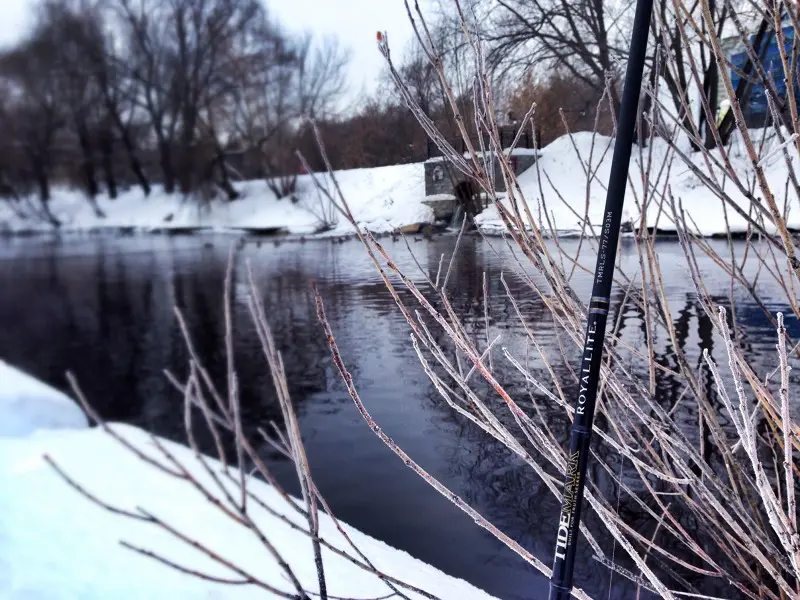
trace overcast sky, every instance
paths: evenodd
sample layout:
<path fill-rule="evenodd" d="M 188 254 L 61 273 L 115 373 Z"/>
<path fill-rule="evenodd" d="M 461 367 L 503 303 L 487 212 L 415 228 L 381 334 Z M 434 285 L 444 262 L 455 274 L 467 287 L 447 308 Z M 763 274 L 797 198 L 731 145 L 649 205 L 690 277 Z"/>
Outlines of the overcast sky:
<path fill-rule="evenodd" d="M 308 30 L 320 34 L 334 33 L 340 37 L 342 44 L 352 49 L 352 62 L 350 68 L 350 93 L 356 100 L 361 89 L 371 90 L 381 71 L 383 60 L 377 49 L 375 35 L 378 30 L 387 31 L 393 54 L 400 54 L 410 41 L 413 33 L 405 11 L 403 0 L 264 0 L 271 14 L 289 29 L 297 31 Z M 12 44 L 24 34 L 31 21 L 31 9 L 35 0 L 0 0 L 0 47 Z M 434 0 L 419 0 L 422 8 L 431 7 Z"/>
<path fill-rule="evenodd" d="M 388 33 L 393 56 L 401 53 L 411 41 L 413 31 L 407 17 L 403 0 L 266 0 L 267 7 L 287 28 L 299 30 L 308 29 L 321 34 L 334 33 L 338 35 L 343 45 L 352 48 L 352 63 L 350 69 L 351 93 L 355 93 L 364 86 L 371 90 L 382 69 L 384 60 L 376 47 L 376 32 L 380 30 Z M 423 10 L 432 5 L 433 0 L 419 0 Z"/>

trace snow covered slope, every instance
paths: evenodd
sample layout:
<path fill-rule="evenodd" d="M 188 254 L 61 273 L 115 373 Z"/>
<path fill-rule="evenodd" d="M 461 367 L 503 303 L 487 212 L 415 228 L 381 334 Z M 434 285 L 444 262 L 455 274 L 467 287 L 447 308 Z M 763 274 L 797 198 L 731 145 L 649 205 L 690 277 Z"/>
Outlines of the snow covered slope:
<path fill-rule="evenodd" d="M 538 164 L 519 175 L 519 182 L 534 219 L 548 230 L 547 217 L 559 234 L 577 233 L 585 213 L 597 230 L 602 220 L 614 140 L 608 137 L 580 131 L 571 137 L 563 136 L 542 149 Z M 651 160 L 650 175 L 659 194 L 669 185 L 676 200 L 681 202 L 689 220 L 704 235 L 746 231 L 746 221 L 729 207 L 726 216 L 722 203 L 681 159 L 672 155 L 672 164 L 668 164 L 671 154 L 665 140 L 654 139 L 652 151 L 646 147 L 642 157 L 636 147 L 631 160 L 628 190 L 626 194 L 623 222 L 632 220 L 638 226 L 640 214 L 637 204 L 643 197 L 642 172 Z M 788 170 L 773 134 L 766 142 L 761 163 L 779 207 L 788 206 L 788 226 L 800 229 L 800 202 L 790 185 L 787 192 Z M 745 153 L 741 136 L 736 133 L 729 154 L 734 170 L 743 181 L 752 183 L 754 170 Z M 647 225 L 668 231 L 676 229 L 669 216 L 669 208 L 660 204 L 659 197 L 648 202 Z M 477 223 L 486 233 L 499 233 L 505 229 L 495 206 L 491 206 L 477 217 Z M 725 184 L 725 191 L 748 213 L 749 203 L 729 179 Z M 702 173 L 709 174 L 709 169 L 700 153 L 692 153 L 687 149 L 693 164 Z M 800 158 L 791 146 L 789 152 L 795 169 L 799 168 Z M 713 177 L 725 182 L 726 174 L 714 167 Z M 763 132 L 754 130 L 751 137 L 761 141 Z M 587 186 L 588 164 L 594 176 Z M 757 198 L 762 195 L 756 186 L 754 193 Z"/>
<path fill-rule="evenodd" d="M 67 396 L 0 360 L 0 438 L 24 437 L 39 429 L 79 429 L 88 427 L 88 421 L 82 410 Z"/>
<path fill-rule="evenodd" d="M 236 184 L 244 197 L 233 202 L 217 200 L 204 209 L 177 194 L 167 195 L 157 187 L 148 199 L 135 187 L 113 201 L 102 195 L 97 203 L 107 217 L 98 217 L 81 192 L 56 187 L 50 208 L 63 225 L 62 231 L 83 231 L 107 228 L 131 228 L 144 229 L 199 227 L 221 230 L 241 228 L 285 228 L 295 234 L 310 234 L 316 229 L 321 198 L 309 174 L 298 177 L 297 204 L 287 198 L 277 199 L 262 180 Z M 595 226 L 601 223 L 614 139 L 584 131 L 559 138 L 541 150 L 538 164 L 522 173 L 518 180 L 534 217 L 548 231 L 547 217 L 560 235 L 579 232 L 579 223 L 586 212 Z M 424 164 L 423 163 L 338 171 L 336 177 L 356 219 L 366 228 L 378 234 L 411 224 L 433 222 L 433 210 L 425 205 Z M 704 235 L 746 230 L 746 221 L 729 208 L 727 219 L 721 202 L 702 183 L 698 175 L 671 152 L 666 142 L 655 138 L 652 149 L 646 148 L 642 157 L 634 147 L 624 219 L 638 224 L 637 198 L 642 199 L 642 164 L 651 163 L 650 174 L 660 195 L 668 183 L 676 200 L 681 200 L 686 213 Z M 767 132 L 761 162 L 779 206 L 788 205 L 788 226 L 800 228 L 800 203 L 791 185 L 787 189 L 788 170 L 773 132 Z M 15 232 L 51 230 L 50 224 L 20 216 L 21 206 L 13 211 L 7 202 L 0 202 L 0 231 Z M 754 182 L 753 169 L 738 132 L 734 136 L 729 154 L 735 171 L 744 182 Z M 648 226 L 674 231 L 668 210 L 663 210 L 658 195 L 648 205 Z M 494 205 L 478 216 L 478 224 L 485 233 L 500 233 L 505 229 Z M 727 174 L 714 166 L 711 173 L 701 154 L 687 151 L 694 168 L 722 182 Z M 728 179 L 724 189 L 747 212 L 750 204 Z M 353 233 L 348 223 L 341 217 L 332 235 Z M 796 168 L 800 159 L 792 146 L 789 153 Z M 752 138 L 761 141 L 765 131 L 753 129 Z M 593 175 L 587 186 L 587 170 Z"/>
<path fill-rule="evenodd" d="M 274 595 L 249 585 L 225 585 L 188 576 L 122 547 L 119 540 L 156 552 L 177 563 L 223 577 L 236 577 L 205 556 L 156 526 L 142 522 L 134 522 L 93 505 L 60 479 L 42 457 L 45 453 L 87 490 L 110 504 L 131 511 L 139 506 L 193 537 L 219 555 L 281 590 L 291 591 L 291 587 L 271 556 L 252 534 L 225 517 L 187 483 L 146 466 L 101 429 L 45 430 L 71 421 L 56 419 L 66 398 L 6 365 L 0 371 L 0 388 L 5 398 L 13 398 L 15 391 L 27 399 L 28 408 L 18 414 L 20 403 L 0 401 L 0 423 L 10 418 L 28 422 L 29 437 L 0 437 L 0 568 L 0 598 L 7 600 L 192 600 L 270 598 Z M 379 569 L 447 600 L 492 600 L 489 595 L 373 538 L 344 525 L 352 539 Z M 251 502 L 249 512 L 307 589 L 316 590 L 316 576 L 309 539 Z M 367 599 L 392 593 L 379 579 L 326 550 L 322 550 L 330 595 Z M 248 488 L 266 504 L 300 524 L 299 516 L 287 507 L 274 488 L 253 479 Z M 162 440 L 167 449 L 210 489 L 217 489 L 189 448 Z M 113 424 L 114 430 L 153 458 L 164 460 L 145 431 L 129 426 Z M 347 546 L 327 515 L 321 515 L 321 534 L 339 548 Z M 208 460 L 211 468 L 219 472 L 219 462 Z M 410 598 L 421 597 L 408 591 Z"/>
<path fill-rule="evenodd" d="M 321 197 L 309 175 L 301 175 L 297 182 L 299 202 L 294 203 L 288 198 L 277 199 L 264 181 L 249 181 L 236 185 L 244 197 L 231 202 L 216 199 L 205 210 L 178 194 L 167 195 L 157 185 L 149 197 L 145 197 L 139 188 L 132 188 L 113 200 L 104 195 L 97 196 L 97 204 L 106 216 L 98 217 L 81 191 L 55 188 L 50 205 L 53 213 L 62 223 L 61 231 L 84 231 L 106 228 L 135 228 L 142 229 L 192 227 L 207 227 L 217 230 L 233 228 L 261 228 L 284 227 L 293 233 L 306 234 L 313 232 L 318 222 L 314 214 L 319 212 Z M 424 169 L 420 163 L 366 169 L 357 169 L 336 172 L 336 177 L 355 217 L 366 228 L 374 232 L 382 232 L 414 223 L 433 222 L 433 211 L 421 203 L 424 198 Z M 0 202 L 0 231 L 15 232 L 51 230 L 51 225 L 32 218 L 23 218 L 5 202 Z M 351 233 L 351 227 L 341 217 L 335 233 Z"/>

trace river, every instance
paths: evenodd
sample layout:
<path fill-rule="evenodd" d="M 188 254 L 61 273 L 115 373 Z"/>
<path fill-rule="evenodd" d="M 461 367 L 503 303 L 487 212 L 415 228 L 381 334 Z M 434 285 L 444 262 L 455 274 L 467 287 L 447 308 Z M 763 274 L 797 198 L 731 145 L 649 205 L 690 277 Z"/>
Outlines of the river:
<path fill-rule="evenodd" d="M 362 398 L 378 422 L 413 458 L 529 550 L 549 564 L 559 505 L 533 474 L 493 440 L 452 412 L 425 376 L 411 344 L 408 328 L 358 242 L 319 241 L 277 244 L 266 238 L 263 243 L 249 242 L 236 251 L 235 359 L 241 383 L 243 415 L 250 432 L 280 416 L 257 339 L 246 310 L 246 261 L 250 261 L 283 357 L 315 479 L 337 516 L 361 530 L 506 600 L 546 597 L 547 581 L 423 482 L 375 437 L 357 412 L 331 362 L 325 338 L 315 316 L 310 280 L 317 280 L 335 336 Z M 0 357 L 65 391 L 64 373 L 73 370 L 90 401 L 106 419 L 131 423 L 171 439 L 184 441 L 181 399 L 162 374 L 165 368 L 184 376 L 187 356 L 172 308 L 176 304 L 183 310 L 199 353 L 222 386 L 225 370 L 222 294 L 230 236 L 41 237 L 1 239 Z M 524 333 L 500 282 L 500 270 L 513 271 L 513 256 L 502 240 L 465 237 L 449 278 L 450 299 L 472 333 L 484 341 L 483 272 L 488 273 L 490 328 L 514 354 L 525 355 Z M 702 346 L 720 351 L 710 323 L 696 305 L 679 246 L 672 240 L 658 245 L 677 334 L 690 360 L 698 361 Z M 773 360 L 775 330 L 744 293 L 737 294 L 737 317 L 745 329 L 750 356 Z M 631 598 L 635 588 L 596 563 L 584 542 L 575 581 L 598 597 Z M 552 322 L 517 277 L 506 275 L 511 288 L 520 294 L 520 306 L 542 341 L 556 345 Z M 435 278 L 441 254 L 452 254 L 455 237 L 445 236 L 408 240 L 423 271 Z M 386 239 L 386 244 L 409 275 L 421 283 L 425 279 L 402 241 Z M 712 293 L 727 303 L 729 282 L 709 260 L 700 261 Z M 290 466 L 265 445 L 260 449 L 289 490 L 297 492 Z M 625 313 L 621 328 L 634 344 L 643 337 L 642 317 L 633 310 Z M 667 404 L 681 393 L 678 383 L 661 376 L 658 387 L 659 400 Z M 773 310 L 783 309 L 779 294 L 762 285 L 761 291 Z M 670 346 L 662 340 L 657 346 L 657 360 L 671 365 Z M 622 260 L 635 265 L 635 251 L 630 241 L 623 241 Z M 588 298 L 589 278 L 577 273 L 574 287 Z M 509 387 L 524 397 L 530 390 L 509 374 Z M 566 425 L 555 422 L 555 431 L 566 440 Z M 796 321 L 788 322 L 791 335 L 800 337 Z M 212 444 L 207 436 L 200 441 L 209 452 Z M 583 254 L 587 263 L 594 259 L 589 250 Z"/>

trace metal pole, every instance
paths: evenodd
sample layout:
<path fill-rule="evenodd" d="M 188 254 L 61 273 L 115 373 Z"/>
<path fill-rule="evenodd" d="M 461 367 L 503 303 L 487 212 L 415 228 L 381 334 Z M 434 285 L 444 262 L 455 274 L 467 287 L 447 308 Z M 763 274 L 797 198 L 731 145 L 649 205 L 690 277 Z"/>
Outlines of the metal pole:
<path fill-rule="evenodd" d="M 639 102 L 653 0 L 637 0 L 627 67 L 605 207 L 584 345 L 580 367 L 580 383 L 571 433 L 561 511 L 559 519 L 549 597 L 550 600 L 569 600 L 571 593 L 582 502 L 603 348 L 623 206 Z"/>

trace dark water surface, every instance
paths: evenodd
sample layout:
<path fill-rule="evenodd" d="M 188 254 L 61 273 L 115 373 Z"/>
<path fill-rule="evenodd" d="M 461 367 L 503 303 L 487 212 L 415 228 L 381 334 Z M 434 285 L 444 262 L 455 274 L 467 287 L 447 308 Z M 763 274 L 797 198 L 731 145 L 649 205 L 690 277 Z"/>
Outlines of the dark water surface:
<path fill-rule="evenodd" d="M 330 360 L 327 345 L 315 315 L 309 282 L 316 278 L 343 355 L 363 399 L 377 421 L 417 461 L 517 541 L 549 564 L 558 511 L 557 503 L 533 474 L 495 441 L 449 410 L 425 376 L 411 345 L 408 328 L 357 242 L 272 245 L 269 241 L 259 246 L 249 243 L 236 252 L 235 289 L 236 362 L 241 384 L 244 417 L 250 431 L 280 417 L 270 380 L 247 312 L 245 259 L 250 261 L 283 357 L 316 481 L 338 516 L 359 529 L 504 599 L 546 598 L 547 581 L 418 478 L 374 436 L 355 409 Z M 64 372 L 74 371 L 89 399 L 106 419 L 133 423 L 165 437 L 183 441 L 181 398 L 165 381 L 163 368 L 184 376 L 188 359 L 172 308 L 176 304 L 184 310 L 197 350 L 222 388 L 225 370 L 222 292 L 230 238 L 137 237 L 120 239 L 65 237 L 0 240 L 0 357 L 66 391 Z M 512 271 L 514 257 L 501 240 L 464 239 L 449 280 L 450 298 L 472 333 L 485 344 L 482 275 L 486 271 L 490 290 L 490 336 L 503 335 L 501 345 L 525 363 L 525 334 L 501 285 L 500 270 Z M 677 334 L 690 360 L 697 361 L 704 346 L 720 354 L 720 341 L 696 304 L 679 245 L 665 240 L 658 247 Z M 774 328 L 742 291 L 736 291 L 737 320 L 743 327 L 751 358 L 773 368 L 775 336 Z M 635 588 L 594 561 L 587 544 L 582 545 L 575 582 L 597 597 L 626 598 L 635 595 Z M 530 327 L 557 352 L 552 322 L 517 277 L 507 274 L 509 286 L 520 293 L 520 306 Z M 441 254 L 452 254 L 454 237 L 410 242 L 421 267 L 434 278 Z M 622 317 L 622 336 L 632 344 L 644 343 L 643 317 L 630 308 Z M 729 282 L 709 260 L 701 265 L 720 303 L 728 304 Z M 425 280 L 402 242 L 387 242 L 400 264 L 417 282 Z M 677 382 L 659 374 L 658 395 L 664 406 L 674 402 L 682 391 Z M 293 471 L 265 445 L 262 450 L 281 479 L 294 491 Z M 673 350 L 661 339 L 656 347 L 660 363 L 674 366 Z M 774 312 L 785 308 L 776 290 L 759 288 Z M 530 390 L 510 374 L 507 385 L 523 399 Z M 574 280 L 579 294 L 589 297 L 589 279 L 579 273 Z M 633 246 L 623 241 L 623 260 L 632 266 L 637 262 Z M 552 429 L 566 441 L 567 427 L 556 419 Z M 789 321 L 790 334 L 800 339 L 798 323 Z M 500 364 L 504 360 L 499 349 L 493 357 Z M 582 260 L 593 261 L 591 251 Z"/>

